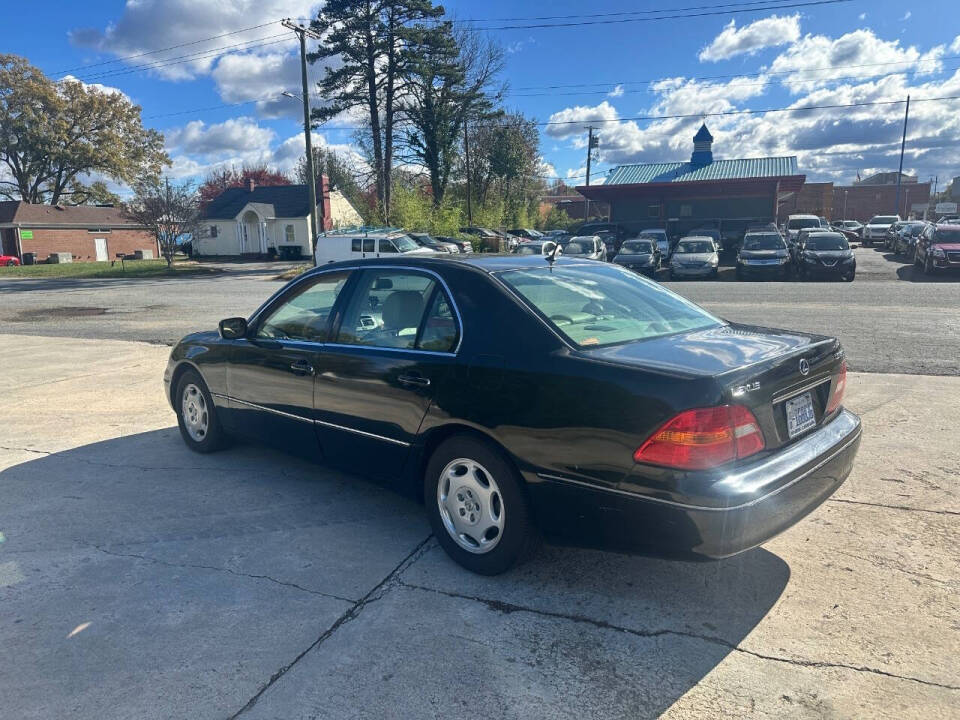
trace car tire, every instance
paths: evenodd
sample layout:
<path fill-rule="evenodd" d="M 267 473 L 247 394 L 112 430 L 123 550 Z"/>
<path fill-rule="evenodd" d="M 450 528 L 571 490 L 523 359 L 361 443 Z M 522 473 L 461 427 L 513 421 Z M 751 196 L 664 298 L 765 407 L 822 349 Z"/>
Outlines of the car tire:
<path fill-rule="evenodd" d="M 229 444 L 229 440 L 220 423 L 212 397 L 204 381 L 196 370 L 187 370 L 178 380 L 174 396 L 174 401 L 181 437 L 190 449 L 199 453 L 210 453 L 221 449 Z"/>
<path fill-rule="evenodd" d="M 842 276 L 842 280 L 845 282 L 852 282 L 855 278 L 855 272 L 855 271 Z"/>
<path fill-rule="evenodd" d="M 538 537 L 520 476 L 497 447 L 482 439 L 467 435 L 455 435 L 441 443 L 432 454 L 427 464 L 424 480 L 424 501 L 433 532 L 444 551 L 456 562 L 470 571 L 484 575 L 500 574 L 526 559 L 536 546 Z M 469 532 L 489 532 L 496 529 L 494 536 L 478 538 L 482 542 L 493 542 L 490 548 L 485 550 Z M 455 515 L 464 518 L 455 523 Z M 499 513 L 499 528 L 495 516 Z M 463 485 L 456 485 L 462 477 Z"/>
<path fill-rule="evenodd" d="M 17 265 L 16 261 L 10 260 L 6 262 L 6 266 L 9 267 L 13 267 Z"/>

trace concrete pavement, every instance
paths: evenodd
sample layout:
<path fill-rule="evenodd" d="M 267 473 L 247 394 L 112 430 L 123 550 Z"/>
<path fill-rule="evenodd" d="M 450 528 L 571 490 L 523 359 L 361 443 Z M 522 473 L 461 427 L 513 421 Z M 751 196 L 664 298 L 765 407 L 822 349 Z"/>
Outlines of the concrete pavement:
<path fill-rule="evenodd" d="M 718 563 L 690 564 L 551 546 L 511 573 L 491 579 L 468 574 L 448 560 L 431 538 L 420 506 L 376 485 L 252 445 L 201 457 L 184 448 L 159 383 L 168 348 L 140 343 L 5 335 L 0 336 L 5 388 L 0 445 L 0 645 L 6 652 L 0 687 L 4 715 L 20 718 L 162 718 L 453 717 L 713 717 L 724 715 L 787 717 L 948 717 L 960 703 L 960 496 L 957 491 L 960 378 L 851 373 L 847 405 L 864 417 L 864 438 L 855 472 L 835 497 L 796 527 L 757 550 Z"/>

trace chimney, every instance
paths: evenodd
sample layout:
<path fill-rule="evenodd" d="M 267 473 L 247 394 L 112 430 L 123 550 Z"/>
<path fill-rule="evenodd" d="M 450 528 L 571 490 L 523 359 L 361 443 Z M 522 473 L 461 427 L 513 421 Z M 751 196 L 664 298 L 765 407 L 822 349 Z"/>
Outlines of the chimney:
<path fill-rule="evenodd" d="M 255 189 L 255 182 L 254 178 L 250 177 L 246 181 L 246 187 L 248 192 L 252 193 Z"/>
<path fill-rule="evenodd" d="M 702 167 L 713 163 L 712 147 L 713 137 L 704 123 L 694 137 L 694 150 L 691 157 L 691 165 L 698 167 Z"/>

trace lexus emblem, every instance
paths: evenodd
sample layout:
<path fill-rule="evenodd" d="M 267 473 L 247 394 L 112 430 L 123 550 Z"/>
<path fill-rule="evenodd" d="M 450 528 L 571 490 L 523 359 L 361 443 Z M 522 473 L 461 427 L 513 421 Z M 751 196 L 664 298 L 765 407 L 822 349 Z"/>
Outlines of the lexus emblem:
<path fill-rule="evenodd" d="M 801 358 L 799 362 L 799 372 L 804 376 L 808 375 L 810 370 L 809 362 L 805 358 Z"/>

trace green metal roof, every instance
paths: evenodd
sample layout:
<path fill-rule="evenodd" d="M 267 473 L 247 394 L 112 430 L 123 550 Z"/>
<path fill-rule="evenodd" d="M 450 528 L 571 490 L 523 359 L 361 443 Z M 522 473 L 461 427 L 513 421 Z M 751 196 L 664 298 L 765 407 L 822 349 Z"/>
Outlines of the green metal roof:
<path fill-rule="evenodd" d="M 796 156 L 776 157 L 718 160 L 703 166 L 694 166 L 689 162 L 651 163 L 624 165 L 619 166 L 610 171 L 603 182 L 605 186 L 631 184 L 707 181 L 787 176 L 799 174 Z"/>

